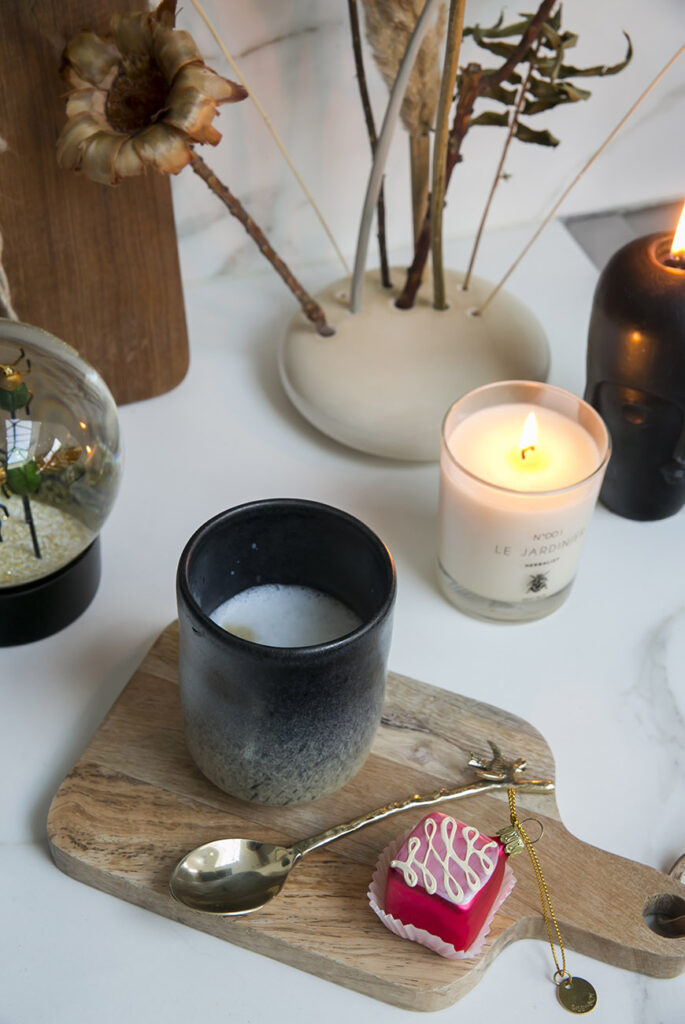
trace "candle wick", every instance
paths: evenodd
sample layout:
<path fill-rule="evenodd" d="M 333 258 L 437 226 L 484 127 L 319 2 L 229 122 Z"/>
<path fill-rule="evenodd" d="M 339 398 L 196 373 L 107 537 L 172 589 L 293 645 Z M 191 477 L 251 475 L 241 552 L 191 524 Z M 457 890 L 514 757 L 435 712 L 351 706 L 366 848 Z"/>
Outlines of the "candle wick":
<path fill-rule="evenodd" d="M 522 460 L 525 460 L 526 452 L 535 450 L 535 446 L 534 445 L 530 445 L 525 448 L 521 449 L 521 456 Z"/>

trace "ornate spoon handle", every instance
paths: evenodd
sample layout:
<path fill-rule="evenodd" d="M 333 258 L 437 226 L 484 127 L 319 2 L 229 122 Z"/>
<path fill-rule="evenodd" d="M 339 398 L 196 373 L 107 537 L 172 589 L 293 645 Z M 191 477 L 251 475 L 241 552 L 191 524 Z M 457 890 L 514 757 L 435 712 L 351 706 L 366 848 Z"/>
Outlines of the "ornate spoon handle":
<path fill-rule="evenodd" d="M 484 779 L 452 789 L 441 788 L 433 793 L 424 795 L 415 794 L 405 799 L 396 801 L 366 813 L 351 821 L 331 828 L 310 838 L 301 840 L 290 847 L 294 855 L 294 862 L 310 852 L 343 836 L 354 832 L 370 824 L 413 807 L 428 806 L 492 790 L 515 788 L 523 791 L 550 792 L 554 790 L 554 783 L 550 780 L 520 780 L 508 777 L 499 780 Z"/>

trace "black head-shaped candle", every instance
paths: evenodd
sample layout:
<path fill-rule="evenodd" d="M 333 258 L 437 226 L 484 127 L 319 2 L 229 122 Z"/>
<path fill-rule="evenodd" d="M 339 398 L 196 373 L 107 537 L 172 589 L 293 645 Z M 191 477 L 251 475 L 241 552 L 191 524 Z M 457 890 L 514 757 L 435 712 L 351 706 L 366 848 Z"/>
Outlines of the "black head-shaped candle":
<path fill-rule="evenodd" d="M 672 516 L 685 505 L 685 243 L 676 236 L 656 234 L 635 239 L 616 252 L 600 275 L 593 302 L 588 342 L 586 401 L 594 406 L 606 422 L 612 438 L 612 452 L 600 496 L 602 503 L 621 516 L 638 520 L 652 520 Z"/>

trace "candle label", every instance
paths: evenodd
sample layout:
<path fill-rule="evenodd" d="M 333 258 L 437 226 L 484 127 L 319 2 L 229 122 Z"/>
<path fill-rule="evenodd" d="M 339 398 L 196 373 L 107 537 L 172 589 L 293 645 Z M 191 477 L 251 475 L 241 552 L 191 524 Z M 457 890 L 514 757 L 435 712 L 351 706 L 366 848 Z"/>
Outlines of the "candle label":
<path fill-rule="evenodd" d="M 528 542 L 519 546 L 518 552 L 511 543 L 494 544 L 494 553 L 507 558 L 518 557 L 524 569 L 529 570 L 522 594 L 523 597 L 540 594 L 546 597 L 550 590 L 550 579 L 551 567 L 560 562 L 563 552 L 579 542 L 587 531 L 582 526 L 567 537 L 563 529 L 533 533 Z"/>
<path fill-rule="evenodd" d="M 587 501 L 570 509 L 549 510 L 547 524 L 539 521 L 547 517 L 539 512 L 533 517 L 539 520 L 532 530 L 525 520 L 529 517 L 491 509 L 486 512 L 475 502 L 469 506 L 461 505 L 459 517 L 451 511 L 453 502 L 443 500 L 441 504 L 440 565 L 458 587 L 492 600 L 515 602 L 542 600 L 557 593 L 570 583 L 575 574 L 593 503 Z"/>

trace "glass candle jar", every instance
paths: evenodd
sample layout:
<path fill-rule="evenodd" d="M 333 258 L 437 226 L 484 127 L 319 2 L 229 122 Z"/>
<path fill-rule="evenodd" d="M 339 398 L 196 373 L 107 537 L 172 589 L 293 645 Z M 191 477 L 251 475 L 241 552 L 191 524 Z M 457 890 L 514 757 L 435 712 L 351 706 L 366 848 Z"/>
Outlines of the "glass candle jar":
<path fill-rule="evenodd" d="M 441 438 L 441 458 L 438 575 L 443 593 L 461 610 L 480 618 L 515 621 L 534 620 L 552 612 L 564 602 L 574 579 L 583 542 L 610 454 L 609 436 L 601 417 L 583 400 L 554 386 L 530 381 L 501 382 L 476 389 L 455 402 L 445 417 Z"/>

